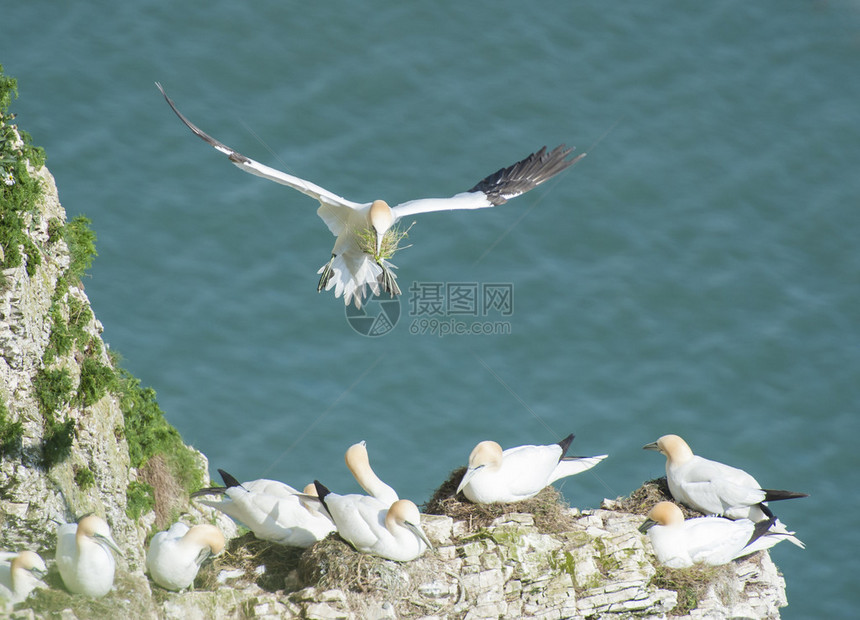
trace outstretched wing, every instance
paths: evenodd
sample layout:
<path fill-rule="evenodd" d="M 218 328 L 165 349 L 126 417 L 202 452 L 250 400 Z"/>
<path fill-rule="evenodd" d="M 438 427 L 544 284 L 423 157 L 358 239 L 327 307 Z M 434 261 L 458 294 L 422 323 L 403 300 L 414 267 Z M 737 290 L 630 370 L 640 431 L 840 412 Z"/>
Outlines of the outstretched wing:
<path fill-rule="evenodd" d="M 573 150 L 562 144 L 549 152 L 545 146 L 535 153 L 512 165 L 501 169 L 485 178 L 468 191 L 457 194 L 451 198 L 439 199 L 421 199 L 402 203 L 392 209 L 397 219 L 410 215 L 434 211 L 484 208 L 497 206 L 528 191 L 555 176 L 584 157 L 583 153 L 571 159 L 566 158 Z"/>
<path fill-rule="evenodd" d="M 156 82 L 156 85 L 172 109 L 182 122 L 196 135 L 208 143 L 214 148 L 227 156 L 236 166 L 249 173 L 268 179 L 295 189 L 318 200 L 321 204 L 345 207 L 355 209 L 366 205 L 350 201 L 312 183 L 262 164 L 243 155 L 213 138 L 198 128 L 183 115 L 176 107 L 174 103 L 167 95 L 160 83 Z"/>

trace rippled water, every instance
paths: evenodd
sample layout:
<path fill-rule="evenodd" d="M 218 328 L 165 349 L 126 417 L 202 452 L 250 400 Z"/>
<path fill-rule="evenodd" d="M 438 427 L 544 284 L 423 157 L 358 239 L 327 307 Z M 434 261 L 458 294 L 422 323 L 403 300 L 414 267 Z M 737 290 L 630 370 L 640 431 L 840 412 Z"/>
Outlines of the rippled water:
<path fill-rule="evenodd" d="M 592 507 L 662 473 L 662 458 L 639 449 L 665 432 L 683 434 L 698 453 L 744 467 L 767 486 L 810 492 L 811 498 L 778 505 L 778 514 L 809 546 L 772 551 L 789 585 L 785 618 L 850 617 L 860 601 L 856 592 L 860 381 L 858 207 L 860 8 L 855 1 L 775 3 L 587 3 L 441 2 L 370 8 L 356 3 L 212 2 L 195 6 L 149 0 L 132 4 L 27 2 L 4 8 L 0 64 L 19 81 L 18 122 L 44 147 L 67 212 L 88 214 L 99 237 L 97 260 L 85 285 L 107 339 L 133 373 L 157 390 L 163 410 L 189 441 L 238 478 L 277 477 L 301 485 L 315 476 L 335 490 L 354 491 L 341 457 L 348 444 L 366 438 L 377 473 L 409 497 L 422 502 L 482 438 L 507 445 L 552 442 L 573 431 L 578 454 L 610 453 L 611 458 L 561 487 L 572 505 Z M 590 156 L 561 177 L 496 210 L 421 215 L 396 261 L 404 294 L 395 330 L 377 339 L 360 336 L 347 322 L 341 301 L 315 292 L 317 268 L 327 260 L 333 239 L 314 213 L 314 200 L 241 172 L 182 127 L 152 84 L 157 79 L 197 125 L 244 153 L 359 201 L 453 195 L 544 144 L 574 144 Z M 422 335 L 421 290 L 448 285 L 509 287 L 512 314 L 492 307 L 485 317 L 444 313 L 441 319 L 509 331 L 494 335 Z"/>

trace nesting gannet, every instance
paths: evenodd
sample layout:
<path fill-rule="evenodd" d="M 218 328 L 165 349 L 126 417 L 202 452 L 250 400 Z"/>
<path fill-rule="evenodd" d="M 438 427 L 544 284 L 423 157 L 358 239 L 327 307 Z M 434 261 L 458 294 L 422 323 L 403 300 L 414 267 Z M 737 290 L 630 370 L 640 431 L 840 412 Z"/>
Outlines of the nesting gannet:
<path fill-rule="evenodd" d="M 60 525 L 57 532 L 58 537 L 56 555 L 56 560 L 62 580 L 69 591 L 91 597 L 101 597 L 109 592 L 113 584 L 116 563 L 111 551 L 122 554 L 118 546 L 112 538 L 108 524 L 95 514 L 83 517 L 76 525 L 72 523 Z"/>
<path fill-rule="evenodd" d="M 397 492 L 378 477 L 370 466 L 365 440 L 351 446 L 344 455 L 347 466 L 360 486 L 371 496 L 390 506 L 399 499 Z"/>
<path fill-rule="evenodd" d="M 317 291 L 334 289 L 335 298 L 343 295 L 346 306 L 352 301 L 360 308 L 367 284 L 375 295 L 382 290 L 393 296 L 401 294 L 389 260 L 396 251 L 405 232 L 394 227 L 404 217 L 427 212 L 494 207 L 522 194 L 553 177 L 582 158 L 585 153 L 571 159 L 566 158 L 573 150 L 561 145 L 550 151 L 544 147 L 520 161 L 486 177 L 469 190 L 447 198 L 417 199 L 391 207 L 383 200 L 361 203 L 350 201 L 307 181 L 252 160 L 206 134 L 180 113 L 160 84 L 155 83 L 174 112 L 192 132 L 229 158 L 232 163 L 247 172 L 293 188 L 319 201 L 317 213 L 337 239 L 331 253 L 331 260 L 316 273 L 321 274 Z"/>
<path fill-rule="evenodd" d="M 167 590 L 182 590 L 192 584 L 202 563 L 212 555 L 217 555 L 224 549 L 225 541 L 223 534 L 215 525 L 201 524 L 189 528 L 185 523 L 177 522 L 165 531 L 159 532 L 153 536 L 146 557 L 146 566 L 154 582 Z"/>
<path fill-rule="evenodd" d="M 41 557 L 33 551 L 26 550 L 19 552 L 0 552 L 0 609 L 5 605 L 14 605 L 24 601 L 36 587 L 47 587 L 41 579 L 47 572 L 47 568 Z"/>
<path fill-rule="evenodd" d="M 224 470 L 217 469 L 226 486 L 203 489 L 190 494 L 195 498 L 214 494 L 220 496 L 219 500 L 200 499 L 199 501 L 226 514 L 252 531 L 257 538 L 287 546 L 308 547 L 336 529 L 333 523 L 318 501 L 311 498 L 315 493 L 313 485 L 308 485 L 303 493 L 282 482 L 264 479 L 241 483 Z"/>
<path fill-rule="evenodd" d="M 556 480 L 588 470 L 608 456 L 604 455 L 589 457 L 565 457 L 566 452 L 575 437 L 571 434 L 559 443 L 548 445 L 526 445 L 503 450 L 499 444 L 493 441 L 481 441 L 470 454 L 468 468 L 457 489 L 457 494 L 461 491 L 471 501 L 477 503 L 507 503 L 531 498 Z"/>
<path fill-rule="evenodd" d="M 664 435 L 655 442 L 644 445 L 642 449 L 658 451 L 667 457 L 666 466 L 667 482 L 673 498 L 689 507 L 708 515 L 719 515 L 734 519 L 746 518 L 756 522 L 772 518 L 772 512 L 763 502 L 794 498 L 806 497 L 807 494 L 781 490 L 763 489 L 753 476 L 740 469 L 695 455 L 685 441 L 677 435 Z"/>
<path fill-rule="evenodd" d="M 716 516 L 708 516 L 685 520 L 679 507 L 670 502 L 660 502 L 652 508 L 646 520 L 639 528 L 640 532 L 647 533 L 659 562 L 671 568 L 683 568 L 698 564 L 720 565 L 761 550 L 768 549 L 791 535 L 787 532 L 775 532 L 770 529 L 774 522 L 774 518 L 756 523 L 746 519 L 732 520 Z"/>
<path fill-rule="evenodd" d="M 416 505 L 409 500 L 397 500 L 390 506 L 373 497 L 354 494 L 340 495 L 331 492 L 319 482 L 314 481 L 318 496 L 336 524 L 339 535 L 352 545 L 357 551 L 396 561 L 409 561 L 418 557 L 428 548 L 432 549 L 432 545 L 420 525 L 420 514 Z"/>

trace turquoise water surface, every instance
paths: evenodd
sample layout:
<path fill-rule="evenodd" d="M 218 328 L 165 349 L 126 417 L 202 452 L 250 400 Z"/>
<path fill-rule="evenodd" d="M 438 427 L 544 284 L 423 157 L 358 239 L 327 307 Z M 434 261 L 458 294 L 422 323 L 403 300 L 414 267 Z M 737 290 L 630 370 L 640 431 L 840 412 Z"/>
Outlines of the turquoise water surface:
<path fill-rule="evenodd" d="M 504 446 L 553 442 L 574 431 L 576 454 L 611 454 L 605 463 L 560 485 L 570 504 L 586 508 L 631 491 L 662 472 L 663 459 L 640 448 L 666 432 L 684 435 L 697 453 L 745 468 L 765 486 L 808 492 L 810 497 L 773 506 L 809 548 L 781 545 L 771 552 L 788 583 L 786 618 L 852 617 L 857 607 L 860 362 L 860 77 L 860 5 L 854 1 L 684 3 L 452 2 L 379 4 L 330 2 L 74 3 L 65 8 L 40 0 L 4 8 L 0 62 L 19 82 L 18 121 L 46 151 L 67 213 L 91 217 L 100 253 L 84 285 L 109 342 L 130 370 L 158 392 L 160 404 L 183 437 L 240 480 L 272 476 L 300 486 L 316 477 L 337 492 L 356 491 L 341 458 L 349 444 L 366 439 L 376 471 L 405 496 L 422 503 L 481 439 L 494 439 Z M 333 238 L 315 214 L 315 200 L 240 171 L 180 125 L 152 83 L 157 80 L 198 126 L 245 154 L 359 201 L 453 195 L 541 146 L 567 143 L 590 155 L 560 177 L 495 210 L 418 215 L 406 249 L 395 258 L 403 294 L 395 328 L 379 338 L 362 337 L 347 320 L 342 301 L 316 292 L 317 270 L 328 259 Z M 476 309 L 456 304 L 432 315 L 426 303 L 434 290 L 461 301 L 490 289 L 509 302 Z M 442 329 L 490 333 L 440 335 Z"/>

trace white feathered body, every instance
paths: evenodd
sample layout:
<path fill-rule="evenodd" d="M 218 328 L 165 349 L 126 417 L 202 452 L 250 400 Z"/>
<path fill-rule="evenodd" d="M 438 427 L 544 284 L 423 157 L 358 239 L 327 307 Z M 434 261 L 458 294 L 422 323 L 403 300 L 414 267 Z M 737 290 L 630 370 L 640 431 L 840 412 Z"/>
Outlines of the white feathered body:
<path fill-rule="evenodd" d="M 670 568 L 686 568 L 696 564 L 719 565 L 725 564 L 737 558 L 771 547 L 787 537 L 782 534 L 769 532 L 749 543 L 756 524 L 747 519 L 731 520 L 722 517 L 710 516 L 686 520 L 682 523 L 671 525 L 655 525 L 646 531 L 659 561 Z"/>
<path fill-rule="evenodd" d="M 469 500 L 476 503 L 501 503 L 521 501 L 533 497 L 545 487 L 562 478 L 580 473 L 594 466 L 606 457 L 605 455 L 593 457 L 577 457 L 561 460 L 562 448 L 557 444 L 549 445 L 525 445 L 503 450 L 501 465 L 497 468 L 486 466 L 475 472 L 462 491 Z"/>
<path fill-rule="evenodd" d="M 146 558 L 146 566 L 153 580 L 162 587 L 169 590 L 182 590 L 192 584 L 202 563 L 209 555 L 209 547 L 203 547 L 183 539 L 190 529 L 185 523 L 177 522 L 165 531 L 159 532 L 152 537 Z"/>
<path fill-rule="evenodd" d="M 200 499 L 199 501 L 226 514 L 252 531 L 257 538 L 287 546 L 308 547 L 324 537 L 335 529 L 334 524 L 318 504 L 310 509 L 300 499 L 298 491 L 290 486 L 277 481 L 262 479 L 244 483 L 240 486 L 227 488 L 221 500 Z"/>
<path fill-rule="evenodd" d="M 32 571 L 21 568 L 16 568 L 13 576 L 12 561 L 18 556 L 18 552 L 0 552 L 0 602 L 11 606 L 24 601 L 36 587 L 46 587 L 45 583 L 38 578 Z M 42 572 L 47 572 L 43 561 L 39 567 Z"/>
<path fill-rule="evenodd" d="M 56 556 L 56 562 L 63 581 L 69 591 L 96 598 L 106 595 L 110 590 L 113 584 L 116 565 L 115 558 L 107 545 L 88 537 L 76 537 L 77 523 L 62 524 L 58 529 L 58 538 Z"/>
<path fill-rule="evenodd" d="M 668 485 L 673 497 L 686 505 L 707 515 L 721 515 L 733 519 L 748 519 L 759 521 L 766 518 L 758 506 L 765 498 L 765 493 L 755 478 L 743 470 L 695 455 L 683 464 L 673 464 L 667 459 L 666 471 Z"/>
<path fill-rule="evenodd" d="M 390 530 L 386 525 L 386 516 L 390 506 L 373 497 L 355 494 L 345 495 L 328 494 L 324 500 L 337 526 L 337 532 L 360 552 L 374 555 L 396 561 L 409 561 L 418 557 L 427 549 L 427 545 L 415 533 L 404 527 L 395 527 Z"/>

